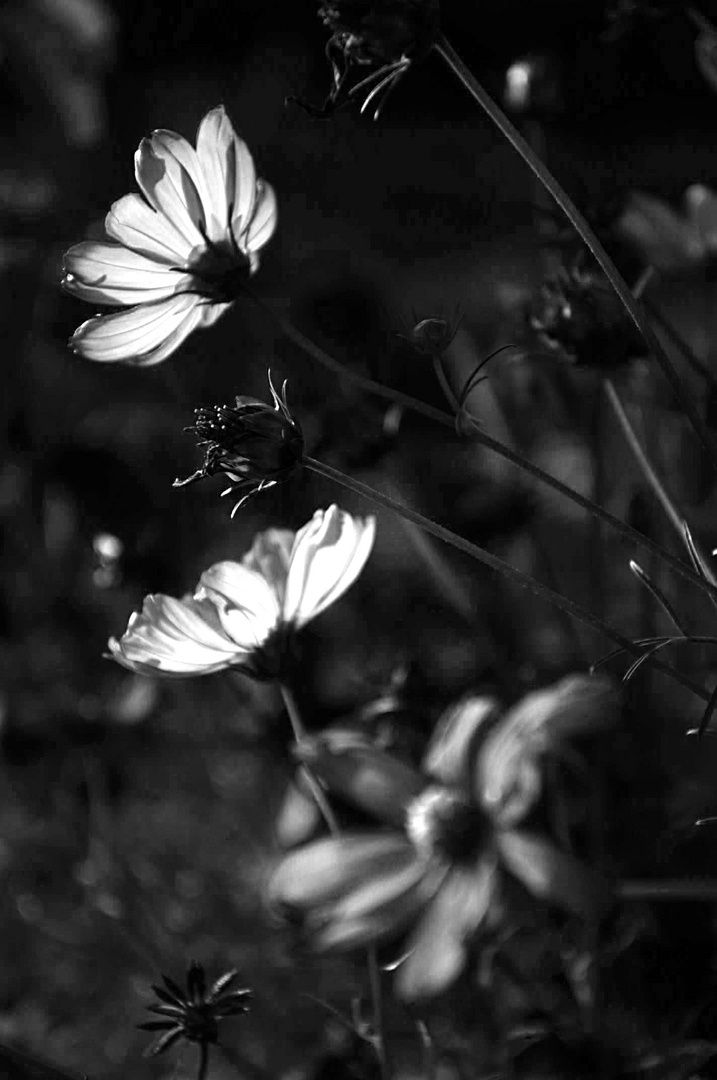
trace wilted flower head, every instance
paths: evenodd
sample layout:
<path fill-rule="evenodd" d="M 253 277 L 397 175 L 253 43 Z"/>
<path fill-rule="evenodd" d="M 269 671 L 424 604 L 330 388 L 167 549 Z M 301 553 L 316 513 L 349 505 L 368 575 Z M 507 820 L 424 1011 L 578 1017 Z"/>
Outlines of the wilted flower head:
<path fill-rule="evenodd" d="M 465 963 L 471 938 L 489 917 L 500 866 L 514 876 L 536 897 L 582 916 L 595 915 L 605 902 L 604 887 L 585 866 L 526 823 L 542 792 L 541 756 L 572 735 L 603 726 L 612 720 L 616 698 L 607 681 L 577 676 L 526 697 L 500 720 L 493 699 L 471 696 L 447 711 L 438 725 L 427 750 L 422 773 L 374 747 L 351 731 L 325 733 L 308 742 L 301 752 L 324 785 L 389 827 L 374 833 L 355 832 L 316 841 L 286 856 L 271 885 L 275 900 L 305 915 L 305 926 L 314 944 L 320 949 L 351 949 L 397 936 L 416 923 L 399 976 L 399 991 L 408 998 L 442 991 L 456 978 Z"/>
<path fill-rule="evenodd" d="M 226 561 L 214 565 L 202 574 L 194 594 L 179 600 L 162 594 L 146 596 L 141 613 L 134 613 L 122 638 L 109 640 L 110 655 L 122 665 L 140 673 L 187 677 L 237 667 L 258 677 L 273 677 L 282 669 L 289 637 L 333 604 L 356 581 L 370 554 L 374 540 L 375 520 L 356 518 L 334 506 L 316 512 L 311 520 L 296 532 L 274 528 L 258 534 L 241 563 Z"/>
<path fill-rule="evenodd" d="M 208 112 L 198 127 L 196 150 L 179 134 L 161 128 L 141 142 L 135 156 L 135 175 L 142 194 L 128 194 L 114 203 L 104 222 L 110 242 L 85 241 L 66 252 L 63 288 L 90 303 L 123 307 L 130 310 L 97 316 L 80 325 L 69 345 L 81 356 L 104 362 L 126 362 L 143 366 L 158 364 L 172 354 L 195 328 L 211 326 L 232 304 L 259 263 L 258 251 L 267 243 L 276 228 L 276 199 L 272 186 L 257 178 L 249 149 L 237 135 L 222 105 Z"/>
<path fill-rule="evenodd" d="M 544 281 L 531 307 L 529 321 L 542 343 L 565 359 L 581 367 L 589 367 L 604 371 L 614 370 L 631 360 L 649 354 L 649 348 L 635 327 L 607 280 L 598 272 L 587 270 L 577 265 L 565 267 Z"/>
<path fill-rule="evenodd" d="M 326 54 L 332 66 L 333 86 L 323 106 L 318 109 L 298 101 L 308 111 L 319 116 L 327 116 L 359 94 L 367 93 L 361 111 L 365 111 L 372 102 L 377 102 L 374 119 L 378 116 L 387 96 L 414 60 L 426 55 L 437 36 L 439 25 L 439 0 L 331 0 L 319 7 L 319 16 L 332 33 L 326 48 Z M 348 84 L 358 67 L 359 80 Z M 361 77 L 361 69 L 372 69 L 368 75 Z"/>
<path fill-rule="evenodd" d="M 162 1020 L 145 1022 L 137 1026 L 143 1030 L 163 1032 L 149 1048 L 147 1054 L 154 1056 L 166 1050 L 180 1038 L 206 1045 L 216 1043 L 218 1039 L 218 1024 L 223 1018 L 248 1012 L 252 992 L 248 989 L 231 989 L 237 978 L 237 970 L 229 970 L 222 975 L 207 989 L 204 968 L 192 961 L 186 976 L 186 990 L 182 990 L 175 982 L 166 976 L 162 976 L 165 987 L 152 986 L 159 1003 L 147 1007 L 149 1011 L 162 1017 Z"/>
<path fill-rule="evenodd" d="M 236 396 L 234 406 L 220 405 L 195 409 L 195 423 L 186 429 L 198 437 L 200 446 L 205 447 L 203 465 L 188 478 L 175 480 L 174 487 L 180 487 L 220 473 L 226 474 L 233 482 L 222 494 L 242 493 L 232 512 L 232 516 L 241 505 L 258 492 L 288 479 L 302 460 L 304 443 L 300 425 L 291 417 L 286 400 L 286 381 L 282 387 L 281 396 L 277 395 L 269 373 L 269 384 L 273 400 L 273 406 L 247 396 Z"/>

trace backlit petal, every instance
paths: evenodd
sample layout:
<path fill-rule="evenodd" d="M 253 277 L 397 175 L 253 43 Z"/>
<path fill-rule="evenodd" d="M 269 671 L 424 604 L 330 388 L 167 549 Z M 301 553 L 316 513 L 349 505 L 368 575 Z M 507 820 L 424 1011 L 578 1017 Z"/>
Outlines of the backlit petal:
<path fill-rule="evenodd" d="M 275 231 L 278 219 L 276 195 L 272 186 L 261 180 L 257 180 L 256 201 L 251 219 L 248 224 L 236 216 L 232 224 L 235 236 L 239 245 L 251 252 L 256 252 L 268 242 Z M 238 230 L 243 229 L 243 234 Z"/>
<path fill-rule="evenodd" d="M 194 247 L 166 216 L 151 207 L 140 194 L 131 193 L 114 202 L 105 219 L 105 230 L 111 238 L 137 252 L 168 266 L 183 267 L 190 256 Z"/>
<path fill-rule="evenodd" d="M 273 528 L 257 534 L 251 548 L 242 559 L 243 565 L 264 578 L 271 588 L 280 606 L 283 604 L 286 583 L 295 533 L 291 530 Z"/>
<path fill-rule="evenodd" d="M 309 912 L 314 908 L 326 905 L 345 895 L 347 891 L 366 880 L 367 876 L 390 871 L 397 859 L 404 858 L 409 848 L 405 838 L 394 833 L 381 834 L 347 834 L 314 842 L 285 857 L 273 877 L 270 886 L 270 895 L 274 902 L 304 909 Z"/>
<path fill-rule="evenodd" d="M 204 175 L 211 203 L 213 219 L 210 226 L 209 238 L 217 240 L 226 235 L 232 222 L 236 239 L 245 232 L 253 210 L 256 193 L 256 176 L 252 157 L 245 143 L 236 134 L 223 106 L 219 106 L 207 113 L 200 125 L 197 134 L 197 157 Z"/>
<path fill-rule="evenodd" d="M 124 306 L 151 302 L 167 298 L 190 287 L 192 283 L 191 275 L 176 272 L 119 244 L 99 243 L 88 241 L 71 247 L 64 257 L 65 278 L 62 283 L 66 290 L 90 302 Z"/>
<path fill-rule="evenodd" d="M 114 362 L 153 363 L 152 353 L 171 339 L 175 350 L 193 328 L 199 317 L 197 309 L 200 300 L 195 294 L 181 293 L 176 296 L 150 304 L 142 304 L 127 311 L 98 316 L 86 321 L 75 332 L 70 342 L 71 347 L 81 356 L 102 362 Z"/>
<path fill-rule="evenodd" d="M 119 641 L 113 638 L 109 643 L 110 653 L 123 665 L 137 671 L 190 676 L 218 670 L 241 660 L 245 654 L 209 623 L 201 606 L 190 599 L 182 601 L 159 594 L 146 596 L 141 613 L 133 614 L 123 636 Z"/>
<path fill-rule="evenodd" d="M 175 139 L 182 139 L 177 134 L 162 131 L 157 133 L 160 139 L 146 138 L 142 140 L 135 155 L 135 173 L 138 185 L 150 205 L 159 213 L 163 214 L 194 250 L 201 251 L 206 248 L 206 242 L 199 227 L 203 226 L 203 212 L 199 195 L 190 175 L 174 154 L 168 152 L 163 136 L 173 135 Z"/>
<path fill-rule="evenodd" d="M 551 842 L 535 834 L 519 831 L 496 832 L 496 843 L 505 866 L 534 895 L 576 914 L 588 918 L 595 918 L 606 910 L 610 899 L 606 882 L 593 871 L 572 856 L 560 850 Z"/>
<path fill-rule="evenodd" d="M 231 639 L 243 648 L 253 649 L 265 642 L 270 633 L 278 625 L 280 614 L 279 603 L 271 588 L 261 575 L 242 564 L 230 561 L 225 561 L 214 565 L 202 574 L 196 596 L 207 595 L 216 606 L 224 629 Z"/>
<path fill-rule="evenodd" d="M 328 510 L 316 512 L 310 522 L 297 532 L 292 552 L 284 602 L 284 620 L 301 627 L 326 609 L 350 587 L 359 575 L 369 556 L 374 542 L 375 520 L 372 516 L 365 519 L 355 518 L 333 505 Z"/>

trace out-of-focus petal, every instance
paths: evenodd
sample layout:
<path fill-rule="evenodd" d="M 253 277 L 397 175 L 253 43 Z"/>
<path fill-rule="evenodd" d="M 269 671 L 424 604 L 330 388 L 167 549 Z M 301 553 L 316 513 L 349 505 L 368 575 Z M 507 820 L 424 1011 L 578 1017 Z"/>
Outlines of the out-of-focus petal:
<path fill-rule="evenodd" d="M 540 756 L 551 750 L 558 755 L 565 740 L 609 728 L 618 717 L 619 696 L 611 681 L 600 676 L 575 675 L 567 677 L 546 688 L 527 694 L 491 729 L 477 757 L 474 794 L 477 800 L 505 827 L 523 819 L 536 803 L 542 787 Z"/>
<path fill-rule="evenodd" d="M 487 859 L 482 859 L 476 868 L 454 867 L 433 900 L 409 941 L 407 946 L 408 956 L 398 969 L 397 988 L 401 997 L 410 1000 L 436 994 L 446 989 L 456 978 L 465 964 L 468 944 L 488 912 L 493 894 L 496 867 Z"/>
<path fill-rule="evenodd" d="M 282 861 L 271 881 L 269 890 L 270 898 L 276 903 L 308 910 L 329 904 L 366 880 L 367 876 L 389 871 L 412 850 L 404 837 L 392 834 L 346 834 L 317 841 L 287 855 Z"/>
<path fill-rule="evenodd" d="M 146 596 L 141 613 L 135 613 L 130 619 L 127 629 L 121 639 L 111 639 L 109 643 L 110 652 L 114 659 L 131 669 L 142 673 L 165 674 L 188 676 L 203 674 L 222 669 L 242 660 L 245 654 L 208 622 L 201 607 L 190 600 L 182 601 L 161 594 Z"/>
<path fill-rule="evenodd" d="M 135 174 L 137 182 L 146 199 L 157 212 L 163 214 L 193 248 L 202 250 L 207 246 L 201 231 L 204 221 L 202 204 L 198 193 L 190 175 L 175 156 L 167 151 L 165 141 L 154 136 L 142 140 L 135 155 Z M 173 135 L 176 140 L 182 138 L 174 133 L 162 131 L 154 134 L 160 136 Z"/>
<path fill-rule="evenodd" d="M 269 241 L 276 228 L 278 218 L 277 203 L 275 192 L 272 186 L 264 181 L 258 179 L 256 187 L 257 194 L 252 217 L 248 224 L 237 216 L 232 223 L 233 231 L 238 244 L 245 247 L 249 252 L 257 252 Z"/>
<path fill-rule="evenodd" d="M 197 156 L 205 177 L 210 196 L 214 219 L 212 226 L 217 232 L 214 236 L 210 233 L 210 239 L 221 239 L 233 223 L 236 239 L 245 231 L 253 210 L 256 193 L 256 176 L 252 157 L 245 143 L 236 134 L 223 106 L 218 106 L 210 111 L 201 122 L 197 135 Z"/>
<path fill-rule="evenodd" d="M 83 323 L 75 332 L 70 341 L 71 346 L 80 356 L 101 362 L 127 362 L 141 364 L 157 362 L 154 352 L 171 340 L 173 350 L 177 348 L 195 326 L 199 317 L 198 306 L 200 297 L 187 293 L 149 304 L 142 304 L 127 311 L 94 317 Z M 168 355 L 165 347 L 163 354 Z"/>
<path fill-rule="evenodd" d="M 225 632 L 239 646 L 249 650 L 263 644 L 279 622 L 280 608 L 273 591 L 261 575 L 242 564 L 230 561 L 223 561 L 211 567 L 202 574 L 196 595 L 209 597 L 216 606 Z"/>
<path fill-rule="evenodd" d="M 283 606 L 286 583 L 295 533 L 291 530 L 274 528 L 258 533 L 251 548 L 245 555 L 242 561 L 244 566 L 263 577 L 272 589 L 279 605 Z"/>
<path fill-rule="evenodd" d="M 309 523 L 297 532 L 292 552 L 286 587 L 283 616 L 285 621 L 301 627 L 325 610 L 349 588 L 360 574 L 371 552 L 375 533 L 375 519 L 371 517 L 365 519 L 355 518 L 340 509 L 334 504 L 327 511 L 317 511 Z"/>
<path fill-rule="evenodd" d="M 474 770 L 476 744 L 496 714 L 497 704 L 494 698 L 483 695 L 467 695 L 445 711 L 438 722 L 427 749 L 423 764 L 424 771 L 446 785 L 457 785 L 463 790 L 471 791 Z"/>
<path fill-rule="evenodd" d="M 187 289 L 192 283 L 191 275 L 174 271 L 119 244 L 100 243 L 86 241 L 69 249 L 64 258 L 65 277 L 62 283 L 66 290 L 89 302 L 126 306 L 162 300 Z"/>
<path fill-rule="evenodd" d="M 314 930 L 313 941 L 318 950 L 342 950 L 358 948 L 394 937 L 411 925 L 440 888 L 448 870 L 445 865 L 437 862 L 426 863 L 408 846 L 405 852 L 395 860 L 394 866 L 379 873 L 367 873 L 366 879 L 349 891 L 333 905 L 318 910 L 314 919 L 309 920 L 309 928 Z"/>
<path fill-rule="evenodd" d="M 402 828 L 405 824 L 407 806 L 425 790 L 425 780 L 417 771 L 398 759 L 368 745 L 357 745 L 355 739 L 351 740 L 350 748 L 342 749 L 330 732 L 325 736 L 319 736 L 303 741 L 298 752 L 328 789 L 381 821 Z"/>
<path fill-rule="evenodd" d="M 295 780 L 291 782 L 287 788 L 275 825 L 275 831 L 279 844 L 284 848 L 290 848 L 310 840 L 318 831 L 322 821 L 322 816 L 306 779 L 305 770 L 299 769 Z"/>
<path fill-rule="evenodd" d="M 669 271 L 687 268 L 701 261 L 705 254 L 705 246 L 694 224 L 676 213 L 668 204 L 657 198 L 640 192 L 632 192 L 628 202 L 616 226 L 618 235 L 636 245 L 647 263 L 659 270 Z"/>
<path fill-rule="evenodd" d="M 165 215 L 154 210 L 140 194 L 131 193 L 114 202 L 105 219 L 105 230 L 111 238 L 137 252 L 168 266 L 183 267 L 195 246 L 172 223 Z"/>
<path fill-rule="evenodd" d="M 560 850 L 551 842 L 535 834 L 519 831 L 508 830 L 496 833 L 496 843 L 505 866 L 534 895 L 584 918 L 595 918 L 606 910 L 610 901 L 609 891 L 605 881 L 589 868 L 567 853 Z"/>
<path fill-rule="evenodd" d="M 685 193 L 684 200 L 688 216 L 693 223 L 708 253 L 714 255 L 717 250 L 717 193 L 702 184 L 694 184 L 689 187 Z"/>

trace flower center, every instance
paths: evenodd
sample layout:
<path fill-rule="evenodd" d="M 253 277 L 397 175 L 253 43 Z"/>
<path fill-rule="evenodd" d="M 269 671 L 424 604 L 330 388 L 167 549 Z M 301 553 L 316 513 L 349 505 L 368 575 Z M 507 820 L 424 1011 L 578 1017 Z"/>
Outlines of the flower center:
<path fill-rule="evenodd" d="M 236 299 L 241 293 L 251 273 L 251 263 L 249 257 L 234 244 L 224 241 L 220 243 L 209 243 L 192 265 L 191 270 L 193 276 L 198 280 L 203 294 L 214 302 L 229 303 Z"/>
<path fill-rule="evenodd" d="M 487 819 L 481 810 L 456 793 L 444 787 L 432 786 L 411 802 L 407 810 L 406 830 L 410 839 L 421 854 L 442 856 L 452 862 L 467 862 L 472 860 L 484 845 L 488 828 Z"/>

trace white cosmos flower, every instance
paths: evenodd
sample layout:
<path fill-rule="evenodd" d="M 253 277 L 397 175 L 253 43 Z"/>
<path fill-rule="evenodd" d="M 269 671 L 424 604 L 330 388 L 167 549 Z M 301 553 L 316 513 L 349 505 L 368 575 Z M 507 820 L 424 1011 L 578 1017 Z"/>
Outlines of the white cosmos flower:
<path fill-rule="evenodd" d="M 356 580 L 371 553 L 375 531 L 375 518 L 355 518 L 332 504 L 327 511 L 318 510 L 309 522 L 296 532 L 272 528 L 256 536 L 253 546 L 240 563 L 231 561 L 218 562 L 202 574 L 195 593 L 180 600 L 165 595 L 146 596 L 141 613 L 134 613 L 122 638 L 108 641 L 111 656 L 130 670 L 178 677 L 200 675 L 239 665 L 257 674 L 274 675 L 282 657 L 281 643 L 287 632 L 298 630 L 334 603 Z"/>
<path fill-rule="evenodd" d="M 65 255 L 63 286 L 69 292 L 92 303 L 123 307 L 129 310 L 96 316 L 81 324 L 69 343 L 79 355 L 102 362 L 126 362 L 143 366 L 157 364 L 174 352 L 195 328 L 210 326 L 228 309 L 239 294 L 244 281 L 258 269 L 259 251 L 273 235 L 278 215 L 273 187 L 256 176 L 252 157 L 245 143 L 238 137 L 222 105 L 210 111 L 199 124 L 196 149 L 178 134 L 161 128 L 141 142 L 135 156 L 135 175 L 142 194 L 128 194 L 114 203 L 104 222 L 109 242 L 86 241 L 71 248 Z"/>

